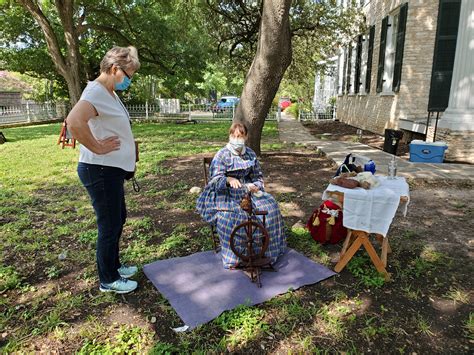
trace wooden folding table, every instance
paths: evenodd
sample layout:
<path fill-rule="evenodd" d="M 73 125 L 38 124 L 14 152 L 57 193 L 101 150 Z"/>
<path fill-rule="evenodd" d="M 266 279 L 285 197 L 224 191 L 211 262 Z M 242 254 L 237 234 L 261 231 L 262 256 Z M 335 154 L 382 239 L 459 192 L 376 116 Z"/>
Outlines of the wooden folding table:
<path fill-rule="evenodd" d="M 389 280 L 390 276 L 386 269 L 387 263 L 387 254 L 392 252 L 389 244 L 388 237 L 381 234 L 374 234 L 376 238 L 381 244 L 381 251 L 380 256 L 376 251 L 370 239 L 370 232 L 359 230 L 353 230 L 348 228 L 348 232 L 341 251 L 339 260 L 335 267 L 335 271 L 339 273 L 347 264 L 362 245 L 369 255 L 371 260 L 379 273 L 384 274 L 385 279 Z M 330 191 L 326 190 L 324 193 L 332 199 L 342 207 L 344 204 L 344 192 L 340 191 Z M 400 196 L 400 202 L 408 203 L 410 197 L 406 196 Z"/>

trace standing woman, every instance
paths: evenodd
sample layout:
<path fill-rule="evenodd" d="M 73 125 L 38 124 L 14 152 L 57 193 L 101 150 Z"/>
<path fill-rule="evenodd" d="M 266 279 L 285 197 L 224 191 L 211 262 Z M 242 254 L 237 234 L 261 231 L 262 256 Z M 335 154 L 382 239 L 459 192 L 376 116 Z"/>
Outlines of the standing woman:
<path fill-rule="evenodd" d="M 100 74 L 95 80 L 88 83 L 80 98 L 67 117 L 67 126 L 73 136 L 81 143 L 78 170 L 79 178 L 90 196 L 95 213 L 98 227 L 98 237 L 96 251 L 96 258 L 101 292 L 128 293 L 137 289 L 137 281 L 127 280 L 138 271 L 137 267 L 121 265 L 119 257 L 119 241 L 126 218 L 126 210 L 124 194 L 124 180 L 126 175 L 135 170 L 135 145 L 128 112 L 115 91 L 127 89 L 135 72 L 140 68 L 136 47 L 114 47 L 106 53 L 100 64 Z"/>

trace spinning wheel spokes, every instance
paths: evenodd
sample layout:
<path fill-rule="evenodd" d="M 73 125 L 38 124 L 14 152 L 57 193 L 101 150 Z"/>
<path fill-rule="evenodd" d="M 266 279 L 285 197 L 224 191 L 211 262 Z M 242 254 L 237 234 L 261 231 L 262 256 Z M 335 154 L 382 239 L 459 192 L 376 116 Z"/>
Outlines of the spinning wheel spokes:
<path fill-rule="evenodd" d="M 233 230 L 230 237 L 230 246 L 235 255 L 245 262 L 252 262 L 264 258 L 264 255 L 268 247 L 269 241 L 268 233 L 265 227 L 259 223 L 251 220 L 239 224 Z M 260 231 L 262 236 L 261 241 L 261 247 L 258 253 L 255 253 L 254 243 L 258 240 L 254 239 L 254 234 L 258 231 Z M 238 250 L 238 241 L 242 241 L 245 246 L 244 251 Z M 245 230 L 245 236 L 238 235 L 241 230 Z"/>

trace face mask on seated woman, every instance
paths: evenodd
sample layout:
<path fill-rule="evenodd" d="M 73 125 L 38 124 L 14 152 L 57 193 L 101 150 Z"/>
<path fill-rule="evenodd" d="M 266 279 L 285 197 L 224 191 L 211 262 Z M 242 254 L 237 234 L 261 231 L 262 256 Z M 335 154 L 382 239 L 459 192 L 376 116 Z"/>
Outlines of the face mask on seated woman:
<path fill-rule="evenodd" d="M 245 140 L 242 138 L 236 138 L 230 137 L 229 140 L 229 144 L 234 150 L 241 153 L 245 145 Z"/>

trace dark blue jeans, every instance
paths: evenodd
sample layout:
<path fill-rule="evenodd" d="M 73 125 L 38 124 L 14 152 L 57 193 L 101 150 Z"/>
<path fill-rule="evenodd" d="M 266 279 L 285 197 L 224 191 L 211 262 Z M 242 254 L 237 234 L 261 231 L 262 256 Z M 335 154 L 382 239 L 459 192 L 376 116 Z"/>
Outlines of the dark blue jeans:
<path fill-rule="evenodd" d="M 112 167 L 82 163 L 79 163 L 77 171 L 81 181 L 89 193 L 96 216 L 98 228 L 98 237 L 96 249 L 96 258 L 100 282 L 103 283 L 112 283 L 120 278 L 118 271 L 121 265 L 119 259 L 119 241 L 126 218 L 126 210 L 124 192 L 124 180 L 126 173 L 123 169 Z"/>

